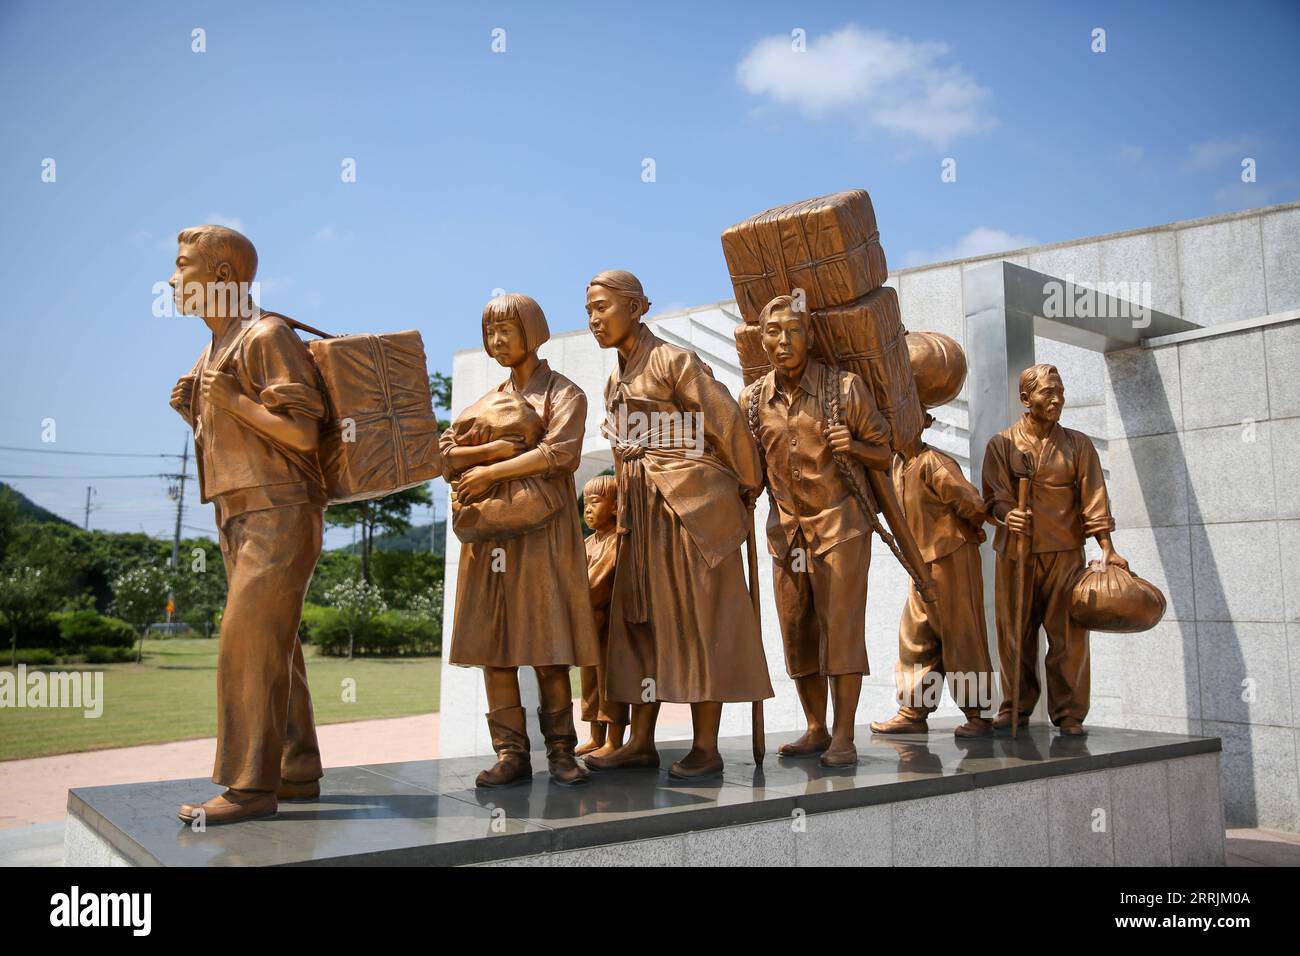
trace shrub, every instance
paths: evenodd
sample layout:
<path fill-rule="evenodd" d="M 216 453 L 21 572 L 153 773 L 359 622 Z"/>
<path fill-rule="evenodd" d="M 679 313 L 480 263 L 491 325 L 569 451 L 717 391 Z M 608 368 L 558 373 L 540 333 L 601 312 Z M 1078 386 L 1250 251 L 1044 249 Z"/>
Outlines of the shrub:
<path fill-rule="evenodd" d="M 34 619 L 24 627 L 19 636 L 18 643 L 19 648 L 35 649 L 42 648 L 57 650 L 62 648 L 63 644 L 59 623 L 56 619 L 56 614 L 48 614 Z"/>
<path fill-rule="evenodd" d="M 181 617 L 181 621 L 190 627 L 193 632 L 190 637 L 205 637 L 216 636 L 217 630 L 214 620 L 219 621 L 219 611 L 211 613 L 201 608 L 187 610 Z"/>
<path fill-rule="evenodd" d="M 367 621 L 356 634 L 353 655 L 384 656 L 432 655 L 440 652 L 440 628 L 433 622 L 406 611 L 387 611 Z M 324 656 L 347 656 L 349 639 L 346 627 L 336 609 L 313 606 L 309 616 L 304 608 L 304 621 L 312 642 Z"/>
<path fill-rule="evenodd" d="M 97 646 L 87 647 L 85 654 L 85 662 L 91 664 L 100 664 L 129 661 L 134 658 L 132 646 Z"/>
<path fill-rule="evenodd" d="M 74 652 L 81 652 L 93 646 L 108 648 L 131 648 L 137 636 L 130 624 L 92 610 L 78 610 L 69 612 L 60 612 L 52 615 L 58 624 L 64 649 Z"/>
<path fill-rule="evenodd" d="M 422 614 L 401 610 L 394 610 L 379 616 L 380 625 L 390 628 L 393 633 L 392 642 L 400 649 L 398 653 L 418 655 L 435 655 L 441 652 L 441 623 Z"/>
<path fill-rule="evenodd" d="M 316 640 L 317 633 L 322 627 L 327 626 L 331 619 L 337 617 L 337 612 L 332 608 L 308 602 L 304 604 L 299 627 L 299 638 L 305 643 L 311 643 Z"/>
<path fill-rule="evenodd" d="M 31 666 L 50 666 L 58 663 L 58 657 L 50 648 L 39 647 L 18 650 L 16 654 L 16 663 Z"/>

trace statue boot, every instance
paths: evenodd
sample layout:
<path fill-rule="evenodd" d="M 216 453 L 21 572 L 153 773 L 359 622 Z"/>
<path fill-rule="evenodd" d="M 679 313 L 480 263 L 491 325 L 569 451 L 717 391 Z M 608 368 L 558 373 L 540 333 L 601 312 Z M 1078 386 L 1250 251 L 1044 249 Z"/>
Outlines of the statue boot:
<path fill-rule="evenodd" d="M 561 708 L 548 712 L 539 707 L 537 713 L 540 727 L 544 736 L 550 775 L 556 783 L 567 785 L 587 783 L 588 773 L 577 761 L 575 753 L 577 738 L 571 705 L 566 702 Z"/>
<path fill-rule="evenodd" d="M 498 757 L 497 763 L 489 769 L 483 771 L 476 777 L 476 786 L 483 788 L 503 787 L 525 782 L 531 779 L 532 771 L 524 707 L 514 706 L 491 711 L 486 716 L 490 730 L 494 749 Z"/>

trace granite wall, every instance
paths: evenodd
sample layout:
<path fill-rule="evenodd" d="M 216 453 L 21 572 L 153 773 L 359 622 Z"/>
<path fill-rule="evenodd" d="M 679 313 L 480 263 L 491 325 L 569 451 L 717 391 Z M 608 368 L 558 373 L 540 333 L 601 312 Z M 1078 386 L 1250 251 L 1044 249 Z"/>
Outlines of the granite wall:
<path fill-rule="evenodd" d="M 1228 824 L 1300 831 L 1300 780 L 1296 756 L 1300 740 L 1300 492 L 1300 312 L 1291 316 L 1209 336 L 1173 336 L 1168 343 L 1108 355 L 1110 409 L 1109 481 L 1118 528 L 1113 541 L 1137 571 L 1163 589 L 1170 603 L 1165 619 L 1153 632 L 1134 635 L 1094 634 L 1094 721 L 1110 725 L 1221 736 L 1225 813 Z"/>

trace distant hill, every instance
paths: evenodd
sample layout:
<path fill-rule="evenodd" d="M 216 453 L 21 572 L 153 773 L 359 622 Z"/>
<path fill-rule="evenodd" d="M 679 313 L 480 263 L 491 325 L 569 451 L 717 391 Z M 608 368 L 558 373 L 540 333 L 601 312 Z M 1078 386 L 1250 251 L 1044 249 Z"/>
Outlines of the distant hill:
<path fill-rule="evenodd" d="M 20 514 L 27 520 L 60 524 L 72 527 L 78 527 L 74 523 L 37 505 L 20 492 L 0 481 L 0 491 L 7 491 L 12 494 L 17 502 Z"/>
<path fill-rule="evenodd" d="M 396 551 L 429 552 L 433 543 L 432 553 L 439 555 L 444 554 L 446 530 L 445 521 L 438 521 L 433 530 L 433 541 L 431 542 L 429 525 L 415 525 L 409 532 L 399 535 L 379 535 L 374 540 L 374 548 L 379 551 Z M 359 552 L 359 544 L 350 544 L 332 550 L 354 553 Z"/>

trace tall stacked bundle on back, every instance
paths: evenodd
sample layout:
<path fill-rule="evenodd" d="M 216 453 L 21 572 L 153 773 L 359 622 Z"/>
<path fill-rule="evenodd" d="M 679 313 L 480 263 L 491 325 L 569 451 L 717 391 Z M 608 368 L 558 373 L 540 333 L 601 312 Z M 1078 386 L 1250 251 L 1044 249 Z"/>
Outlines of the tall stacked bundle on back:
<path fill-rule="evenodd" d="M 863 190 L 850 190 L 766 210 L 725 230 L 721 241 L 744 324 L 735 329 L 737 349 L 746 385 L 771 370 L 762 348 L 758 318 L 764 306 L 775 296 L 802 293 L 815 325 L 813 355 L 830 365 L 855 372 L 865 379 L 891 428 L 891 445 L 900 451 L 911 446 L 922 432 L 923 414 L 913 378 L 896 292 L 885 286 L 887 267 L 869 195 Z"/>
<path fill-rule="evenodd" d="M 803 288 L 809 309 L 846 305 L 881 286 L 887 278 L 887 267 L 870 198 L 864 190 L 856 189 L 777 207 L 753 216 L 723 231 L 722 245 L 741 314 L 747 323 L 756 323 L 764 306 L 773 298 Z"/>
<path fill-rule="evenodd" d="M 910 448 L 924 429 L 924 413 L 916 390 L 896 290 L 882 286 L 850 304 L 813 310 L 814 340 L 821 343 L 820 350 L 830 364 L 857 373 L 870 388 L 880 411 L 890 425 L 892 446 L 897 452 Z"/>

